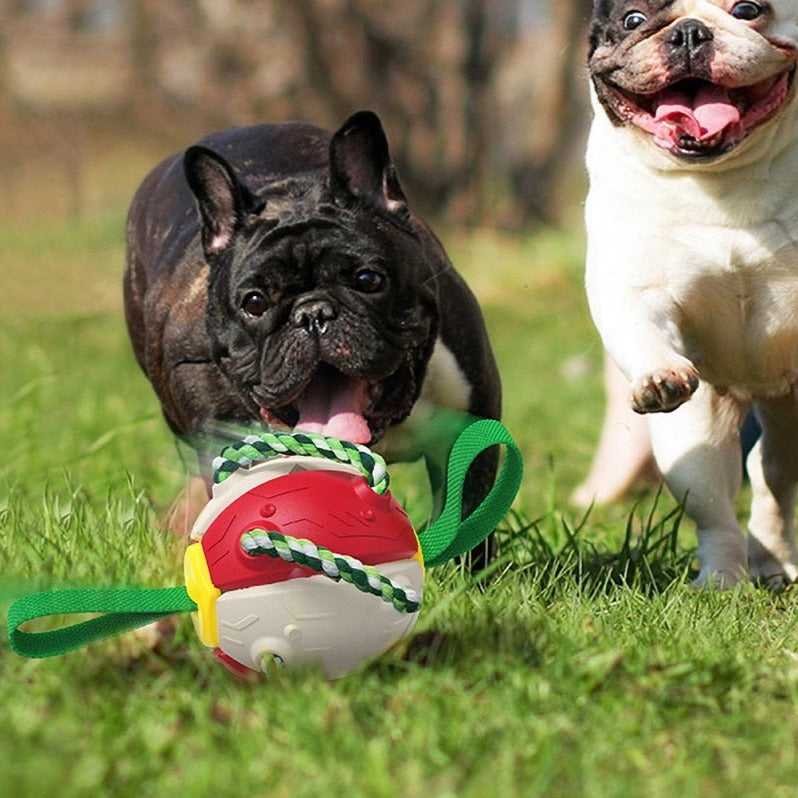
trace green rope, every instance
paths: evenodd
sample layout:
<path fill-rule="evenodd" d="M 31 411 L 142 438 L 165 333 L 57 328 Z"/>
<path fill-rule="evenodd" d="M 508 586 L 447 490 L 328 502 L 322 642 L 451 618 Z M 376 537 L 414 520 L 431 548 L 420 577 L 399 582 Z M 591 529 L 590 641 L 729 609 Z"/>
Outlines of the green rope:
<path fill-rule="evenodd" d="M 275 531 L 256 528 L 242 534 L 240 540 L 241 549 L 250 556 L 264 555 L 304 566 L 323 574 L 335 581 L 343 581 L 351 584 L 362 592 L 376 596 L 393 605 L 399 612 L 412 613 L 419 611 L 421 598 L 413 588 L 405 588 L 381 573 L 375 567 L 364 564 L 356 558 L 346 555 L 337 554 L 308 540 L 284 535 Z"/>
<path fill-rule="evenodd" d="M 264 431 L 225 448 L 213 462 L 214 482 L 221 483 L 238 470 L 277 456 L 297 455 L 323 458 L 351 465 L 361 472 L 370 486 L 380 495 L 388 490 L 389 478 L 384 458 L 364 446 L 314 433 L 298 432 L 276 432 Z"/>

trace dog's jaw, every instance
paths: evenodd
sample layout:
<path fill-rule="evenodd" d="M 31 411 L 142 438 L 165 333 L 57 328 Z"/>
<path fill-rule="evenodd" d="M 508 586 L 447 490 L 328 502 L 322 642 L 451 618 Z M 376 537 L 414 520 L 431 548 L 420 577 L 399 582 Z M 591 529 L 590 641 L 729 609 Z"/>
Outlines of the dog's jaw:
<path fill-rule="evenodd" d="M 313 432 L 361 444 L 369 444 L 375 436 L 365 415 L 379 390 L 379 385 L 360 378 L 350 378 L 329 368 L 321 368 L 294 401 L 276 409 L 260 408 L 261 419 L 270 427 L 290 426 L 300 431 Z"/>
<path fill-rule="evenodd" d="M 697 79 L 690 79 L 667 85 L 652 94 L 634 94 L 599 78 L 594 80 L 598 98 L 609 114 L 622 124 L 631 124 L 649 136 L 654 144 L 683 161 L 706 161 L 728 154 L 760 126 L 778 114 L 794 95 L 795 66 L 791 67 L 777 74 L 749 86 L 728 87 Z"/>
<path fill-rule="evenodd" d="M 270 427 L 295 429 L 299 431 L 314 432 L 360 444 L 373 445 L 382 438 L 388 428 L 401 422 L 410 414 L 418 392 L 418 376 L 408 364 L 403 364 L 392 374 L 380 380 L 346 375 L 331 366 L 322 363 L 292 400 L 273 406 L 261 406 L 259 412 L 261 420 Z"/>

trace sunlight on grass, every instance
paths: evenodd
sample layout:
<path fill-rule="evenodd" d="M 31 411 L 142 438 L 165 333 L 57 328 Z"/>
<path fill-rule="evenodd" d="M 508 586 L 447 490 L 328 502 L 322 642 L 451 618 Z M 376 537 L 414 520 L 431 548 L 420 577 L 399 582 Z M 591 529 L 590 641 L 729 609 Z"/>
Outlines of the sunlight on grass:
<path fill-rule="evenodd" d="M 500 557 L 489 575 L 479 580 L 455 562 L 428 572 L 423 610 L 413 637 L 340 682 L 326 683 L 315 670 L 285 670 L 258 687 L 235 683 L 199 644 L 187 617 L 156 651 L 132 634 L 53 660 L 23 661 L 3 646 L 0 656 L 0 693 L 5 733 L 0 739 L 0 792 L 5 795 L 167 795 L 371 796 L 418 795 L 588 796 L 792 795 L 798 774 L 798 610 L 791 591 L 775 597 L 746 585 L 723 594 L 689 589 L 695 547 L 692 532 L 673 500 L 652 490 L 618 505 L 585 513 L 568 507 L 567 497 L 587 468 L 602 412 L 601 353 L 583 298 L 580 232 L 547 230 L 516 237 L 484 231 L 452 232 L 441 237 L 482 302 L 504 381 L 505 421 L 525 454 L 526 478 L 516 505 L 499 530 Z M 158 527 L 164 511 L 183 484 L 185 470 L 149 386 L 132 357 L 121 314 L 122 212 L 101 221 L 0 232 L 0 528 L 0 610 L 26 591 L 68 585 L 181 584 L 181 543 Z M 417 522 L 425 518 L 430 502 L 423 468 L 415 464 L 392 468 L 392 490 Z"/>
<path fill-rule="evenodd" d="M 121 274 L 124 261 L 124 214 L 116 213 L 97 221 L 29 227 L 0 228 L 0 315 L 5 318 L 46 319 L 113 311 L 118 314 L 122 309 Z"/>

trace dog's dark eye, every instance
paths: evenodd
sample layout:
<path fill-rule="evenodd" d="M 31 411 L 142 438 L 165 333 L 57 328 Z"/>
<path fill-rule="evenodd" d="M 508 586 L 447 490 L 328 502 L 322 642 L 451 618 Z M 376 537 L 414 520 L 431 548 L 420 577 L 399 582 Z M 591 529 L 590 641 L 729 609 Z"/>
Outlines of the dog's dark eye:
<path fill-rule="evenodd" d="M 261 317 L 268 309 L 268 303 L 265 296 L 260 291 L 249 291 L 244 297 L 241 306 L 245 313 L 254 317 Z"/>
<path fill-rule="evenodd" d="M 730 13 L 735 18 L 746 21 L 751 21 L 761 16 L 764 10 L 762 6 L 755 2 L 737 2 L 732 8 Z"/>
<path fill-rule="evenodd" d="M 385 276 L 373 269 L 364 267 L 356 271 L 354 275 L 354 286 L 356 290 L 365 293 L 377 293 L 382 289 L 385 283 Z"/>
<path fill-rule="evenodd" d="M 636 29 L 643 25 L 647 21 L 647 17 L 642 12 L 634 10 L 627 13 L 623 18 L 623 26 L 624 30 L 631 31 Z"/>

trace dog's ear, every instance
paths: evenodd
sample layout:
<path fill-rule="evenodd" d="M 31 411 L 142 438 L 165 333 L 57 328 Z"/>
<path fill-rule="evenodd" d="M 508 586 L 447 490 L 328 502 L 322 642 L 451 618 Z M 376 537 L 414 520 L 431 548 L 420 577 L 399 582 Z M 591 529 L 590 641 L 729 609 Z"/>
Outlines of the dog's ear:
<path fill-rule="evenodd" d="M 370 111 L 359 111 L 351 116 L 332 137 L 330 148 L 330 185 L 333 196 L 346 202 L 354 198 L 363 201 L 379 210 L 393 214 L 407 215 L 407 201 L 398 179 L 395 167 L 391 161 L 387 139 L 378 116 Z"/>
<path fill-rule="evenodd" d="M 218 255 L 228 247 L 236 230 L 240 227 L 254 202 L 252 195 L 238 180 L 229 164 L 213 151 L 201 146 L 192 146 L 185 152 L 183 160 L 184 171 L 188 184 L 196 198 L 202 221 L 202 241 L 206 255 Z"/>

